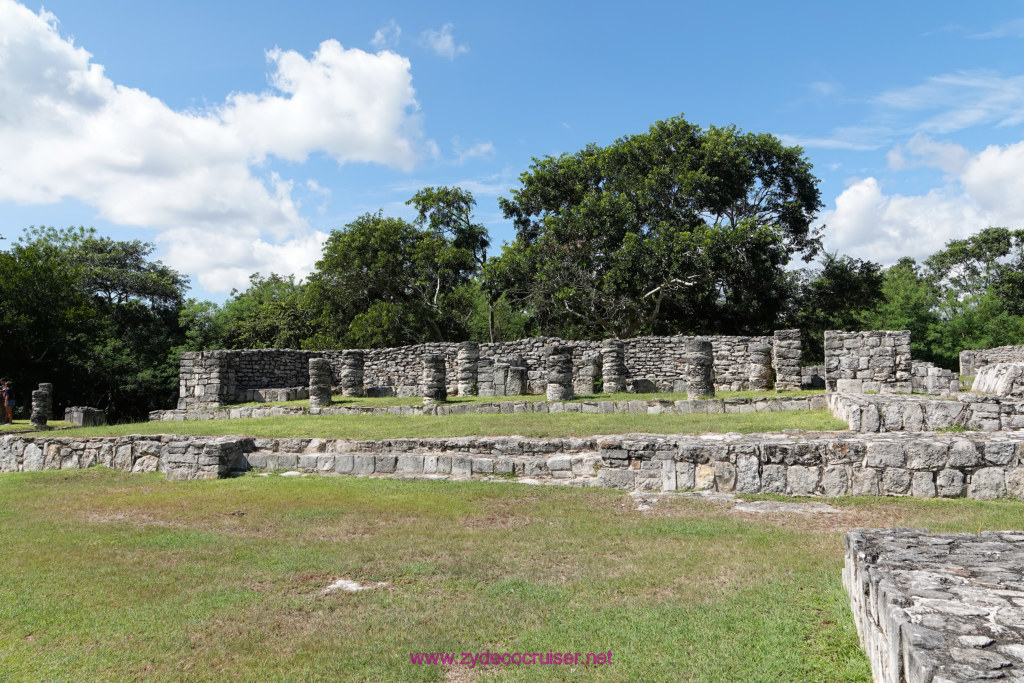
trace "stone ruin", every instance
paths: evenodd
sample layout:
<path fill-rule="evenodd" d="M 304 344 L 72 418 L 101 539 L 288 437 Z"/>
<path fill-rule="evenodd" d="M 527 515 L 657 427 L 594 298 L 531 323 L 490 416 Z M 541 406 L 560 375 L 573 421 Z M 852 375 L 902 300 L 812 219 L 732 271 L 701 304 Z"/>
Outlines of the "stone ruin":
<path fill-rule="evenodd" d="M 591 395 L 600 384 L 602 393 L 686 392 L 686 342 L 691 337 L 643 337 L 597 341 L 567 341 L 556 338 L 538 337 L 509 342 L 491 343 L 429 343 L 397 348 L 332 351 L 305 351 L 281 349 L 225 350 L 182 353 L 181 359 L 178 409 L 185 413 L 212 409 L 234 403 L 286 401 L 309 397 L 309 360 L 323 358 L 330 363 L 332 392 L 348 396 L 422 396 L 421 367 L 426 356 L 440 354 L 444 359 L 447 394 L 505 396 L 547 393 L 548 378 L 547 356 L 549 347 L 564 347 L 571 356 L 573 393 L 577 395 Z M 704 337 L 712 346 L 715 389 L 721 390 L 764 389 L 774 385 L 783 390 L 816 381 L 817 375 L 807 375 L 802 365 L 798 330 L 779 330 L 772 336 L 720 336 Z"/>

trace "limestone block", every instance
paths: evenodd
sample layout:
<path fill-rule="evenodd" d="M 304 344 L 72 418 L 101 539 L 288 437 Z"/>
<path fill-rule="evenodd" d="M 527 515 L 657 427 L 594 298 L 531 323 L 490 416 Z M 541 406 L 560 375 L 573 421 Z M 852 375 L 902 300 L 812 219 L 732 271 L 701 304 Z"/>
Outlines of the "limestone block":
<path fill-rule="evenodd" d="M 1007 493 L 1005 471 L 1001 468 L 992 467 L 978 469 L 971 475 L 968 487 L 968 497 L 980 500 L 990 500 L 1005 497 Z"/>
<path fill-rule="evenodd" d="M 941 497 L 950 498 L 963 496 L 965 491 L 965 478 L 963 473 L 959 470 L 945 469 L 938 473 L 936 477 L 937 495 Z"/>

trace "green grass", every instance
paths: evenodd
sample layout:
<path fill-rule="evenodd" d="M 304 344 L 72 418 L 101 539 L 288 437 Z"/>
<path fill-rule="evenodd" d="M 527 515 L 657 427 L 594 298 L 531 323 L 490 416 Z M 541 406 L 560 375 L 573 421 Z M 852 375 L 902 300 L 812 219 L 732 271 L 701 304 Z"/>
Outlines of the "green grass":
<path fill-rule="evenodd" d="M 847 423 L 833 418 L 826 410 L 680 415 L 557 413 L 485 414 L 470 414 L 441 417 L 429 416 L 362 415 L 283 416 L 267 418 L 174 422 L 149 422 L 74 429 L 58 432 L 62 436 L 88 436 L 167 433 L 205 435 L 223 435 L 242 434 L 260 437 L 297 437 L 375 439 L 407 437 L 416 438 L 482 435 L 517 435 L 532 437 L 581 436 L 635 432 L 668 433 L 738 432 L 748 433 L 794 429 L 815 431 L 847 429 Z"/>
<path fill-rule="evenodd" d="M 219 481 L 169 482 L 157 474 L 135 475 L 95 468 L 83 471 L 50 471 L 0 475 L 0 672 L 11 681 L 168 680 L 257 680 L 436 681 L 482 674 L 486 680 L 715 681 L 870 681 L 840 579 L 843 530 L 857 526 L 898 525 L 967 531 L 1019 527 L 1021 503 L 895 499 L 840 499 L 842 523 L 799 515 L 755 518 L 716 504 L 680 498 L 664 500 L 650 513 L 636 512 L 628 495 L 613 491 L 474 482 L 422 482 L 340 477 L 246 477 Z M 472 672 L 411 665 L 410 652 L 483 652 L 613 652 L 612 664 L 601 667 L 490 667 Z M 323 595 L 323 590 L 337 578 L 389 584 L 375 591 Z"/>
<path fill-rule="evenodd" d="M 345 397 L 336 395 L 331 398 L 334 405 L 385 407 L 422 404 L 422 397 Z M 675 400 L 686 400 L 688 395 L 684 392 L 661 392 L 663 393 L 640 394 L 622 393 L 581 395 L 575 396 L 574 401 L 619 401 L 664 399 Z M 783 396 L 810 396 L 818 394 L 825 394 L 824 390 L 776 391 L 719 391 L 715 398 L 725 399 L 732 398 L 773 398 Z M 453 404 L 468 404 L 519 401 L 542 401 L 547 399 L 544 394 L 529 394 L 531 395 L 486 397 L 480 396 L 450 396 L 447 402 Z M 226 407 L 263 406 L 308 406 L 308 399 L 279 402 L 252 402 L 232 404 Z"/>
<path fill-rule="evenodd" d="M 10 425 L 0 425 L 0 434 L 6 433 L 17 432 L 31 431 L 32 427 L 28 419 L 25 420 L 15 419 L 14 424 Z M 54 420 L 48 422 L 48 428 L 53 429 L 72 427 L 71 423 L 66 422 L 62 420 Z"/>

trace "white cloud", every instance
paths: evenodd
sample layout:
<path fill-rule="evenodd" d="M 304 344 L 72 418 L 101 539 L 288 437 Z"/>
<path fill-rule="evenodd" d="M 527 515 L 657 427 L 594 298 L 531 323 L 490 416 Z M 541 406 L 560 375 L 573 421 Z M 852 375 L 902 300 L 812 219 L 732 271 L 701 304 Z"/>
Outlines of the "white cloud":
<path fill-rule="evenodd" d="M 387 47 L 394 46 L 399 43 L 402 31 L 401 27 L 392 18 L 388 24 L 377 30 L 371 40 L 371 45 L 378 49 L 383 49 Z"/>
<path fill-rule="evenodd" d="M 969 150 L 957 144 L 937 141 L 923 134 L 916 134 L 904 145 L 893 148 L 887 155 L 890 168 L 897 170 L 902 170 L 918 166 L 938 168 L 949 174 L 954 175 L 962 171 L 970 156 Z"/>
<path fill-rule="evenodd" d="M 390 52 L 371 54 L 326 40 L 310 58 L 276 48 L 268 52 L 271 89 L 262 93 L 234 93 L 219 107 L 199 113 L 177 112 L 141 90 L 114 84 L 86 50 L 59 35 L 53 14 L 37 14 L 12 0 L 0 0 L 0 183 L 0 200 L 39 205 L 71 197 L 96 207 L 101 216 L 116 223 L 163 230 L 156 240 L 166 249 L 166 263 L 194 275 L 212 293 L 243 285 L 254 267 L 283 273 L 308 271 L 319 252 L 320 233 L 312 232 L 292 201 L 292 184 L 259 166 L 269 156 L 300 162 L 316 151 L 328 154 L 339 163 L 371 162 L 409 170 L 414 165 L 422 144 L 409 60 Z"/>
<path fill-rule="evenodd" d="M 467 147 L 457 135 L 452 142 L 453 148 L 456 156 L 455 163 L 460 165 L 469 160 L 476 158 L 489 159 L 493 158 L 496 151 L 494 145 L 490 141 L 480 142 Z"/>
<path fill-rule="evenodd" d="M 989 31 L 970 35 L 967 37 L 973 39 L 995 39 L 1009 37 L 1019 38 L 1024 37 L 1024 19 L 1014 19 L 1003 24 Z"/>
<path fill-rule="evenodd" d="M 965 238 L 988 226 L 1024 227 L 1024 142 L 1003 146 L 992 146 L 962 161 L 956 146 L 921 138 L 915 145 L 921 158 L 929 165 L 937 166 L 948 172 L 957 169 L 946 186 L 921 195 L 886 194 L 875 177 L 858 179 L 837 197 L 835 209 L 824 212 L 820 220 L 827 225 L 826 244 L 828 249 L 889 264 L 906 255 L 922 259 L 943 248 L 949 240 Z"/>
<path fill-rule="evenodd" d="M 908 88 L 889 90 L 874 98 L 877 103 L 896 112 L 938 112 L 913 126 L 916 131 L 934 134 L 945 134 L 978 125 L 996 124 L 1001 126 L 1014 125 L 1024 122 L 1024 76 L 1005 77 L 988 70 L 957 71 L 956 72 L 928 78 L 925 82 Z"/>
<path fill-rule="evenodd" d="M 424 43 L 438 55 L 450 59 L 454 59 L 458 54 L 462 54 L 468 52 L 468 47 L 464 44 L 456 44 L 454 37 L 452 34 L 453 24 L 448 23 L 443 25 L 440 30 L 430 30 L 424 31 L 421 37 Z"/>

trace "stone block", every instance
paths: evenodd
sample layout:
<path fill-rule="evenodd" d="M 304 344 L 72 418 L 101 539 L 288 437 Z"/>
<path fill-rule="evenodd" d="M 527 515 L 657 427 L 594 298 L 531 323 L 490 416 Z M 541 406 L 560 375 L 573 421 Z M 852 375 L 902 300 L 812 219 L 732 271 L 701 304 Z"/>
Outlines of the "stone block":
<path fill-rule="evenodd" d="M 398 455 L 397 466 L 397 471 L 404 473 L 424 473 L 424 456 L 420 455 L 406 455 Z M 435 461 L 435 470 L 436 468 L 436 459 Z"/>
<path fill-rule="evenodd" d="M 375 456 L 371 454 L 357 454 L 355 456 L 353 474 L 372 474 L 375 470 Z"/>
<path fill-rule="evenodd" d="M 840 465 L 832 465 L 824 468 L 822 475 L 821 482 L 822 494 L 826 496 L 835 497 L 847 495 L 849 488 L 849 479 L 846 466 Z"/>
<path fill-rule="evenodd" d="M 339 474 L 353 474 L 355 463 L 355 457 L 350 454 L 337 454 L 335 457 L 335 471 Z"/>
<path fill-rule="evenodd" d="M 706 464 L 697 464 L 695 470 L 695 475 L 694 490 L 709 490 L 713 488 L 715 480 L 715 466 Z"/>
<path fill-rule="evenodd" d="M 852 481 L 850 489 L 851 495 L 858 496 L 877 496 L 879 493 L 879 474 L 877 469 L 854 469 L 852 475 Z"/>
<path fill-rule="evenodd" d="M 913 470 L 938 470 L 946 467 L 948 452 L 948 445 L 944 442 L 928 440 L 915 440 L 907 445 L 907 453 L 906 466 Z M 899 463 L 888 463 L 884 466 L 903 466 Z"/>
<path fill-rule="evenodd" d="M 884 470 L 882 478 L 882 491 L 884 494 L 899 495 L 906 494 L 910 488 L 911 480 L 911 475 L 910 471 L 900 468 L 891 467 Z"/>
<path fill-rule="evenodd" d="M 451 473 L 454 476 L 469 477 L 472 475 L 472 459 L 467 456 L 453 456 L 451 459 Z"/>
<path fill-rule="evenodd" d="M 734 490 L 736 485 L 736 468 L 733 464 L 723 461 L 714 462 L 714 482 L 716 490 L 723 492 L 730 492 Z"/>
<path fill-rule="evenodd" d="M 960 470 L 946 469 L 939 472 L 936 477 L 937 496 L 948 498 L 963 497 L 965 490 L 965 476 Z"/>
<path fill-rule="evenodd" d="M 1007 492 L 1004 469 L 995 467 L 977 469 L 971 477 L 968 486 L 968 497 L 980 500 L 992 500 L 1006 496 Z"/>
<path fill-rule="evenodd" d="M 603 487 L 627 490 L 633 490 L 635 487 L 635 472 L 630 469 L 613 469 L 603 468 L 598 473 L 598 484 Z"/>
<path fill-rule="evenodd" d="M 821 468 L 813 466 L 809 467 L 794 465 L 787 468 L 787 493 L 791 495 L 800 496 L 810 496 L 816 493 L 821 476 Z"/>
<path fill-rule="evenodd" d="M 907 455 L 903 443 L 896 441 L 871 440 L 866 443 L 866 450 L 865 463 L 867 467 L 879 468 L 894 467 L 903 467 L 907 461 Z"/>
<path fill-rule="evenodd" d="M 377 473 L 390 474 L 395 472 L 397 468 L 397 456 L 393 455 L 377 455 L 375 459 L 375 472 Z"/>
<path fill-rule="evenodd" d="M 757 457 L 752 455 L 739 455 L 736 459 L 736 468 L 735 490 L 741 492 L 754 493 L 760 491 L 761 487 L 759 468 L 759 461 Z"/>
<path fill-rule="evenodd" d="M 936 496 L 936 486 L 932 472 L 923 472 L 919 471 L 912 474 L 911 487 L 911 495 L 914 497 L 932 498 Z"/>
<path fill-rule="evenodd" d="M 786 471 L 786 466 L 777 464 L 764 464 L 761 467 L 760 479 L 761 493 L 769 493 L 784 494 L 787 488 Z"/>

